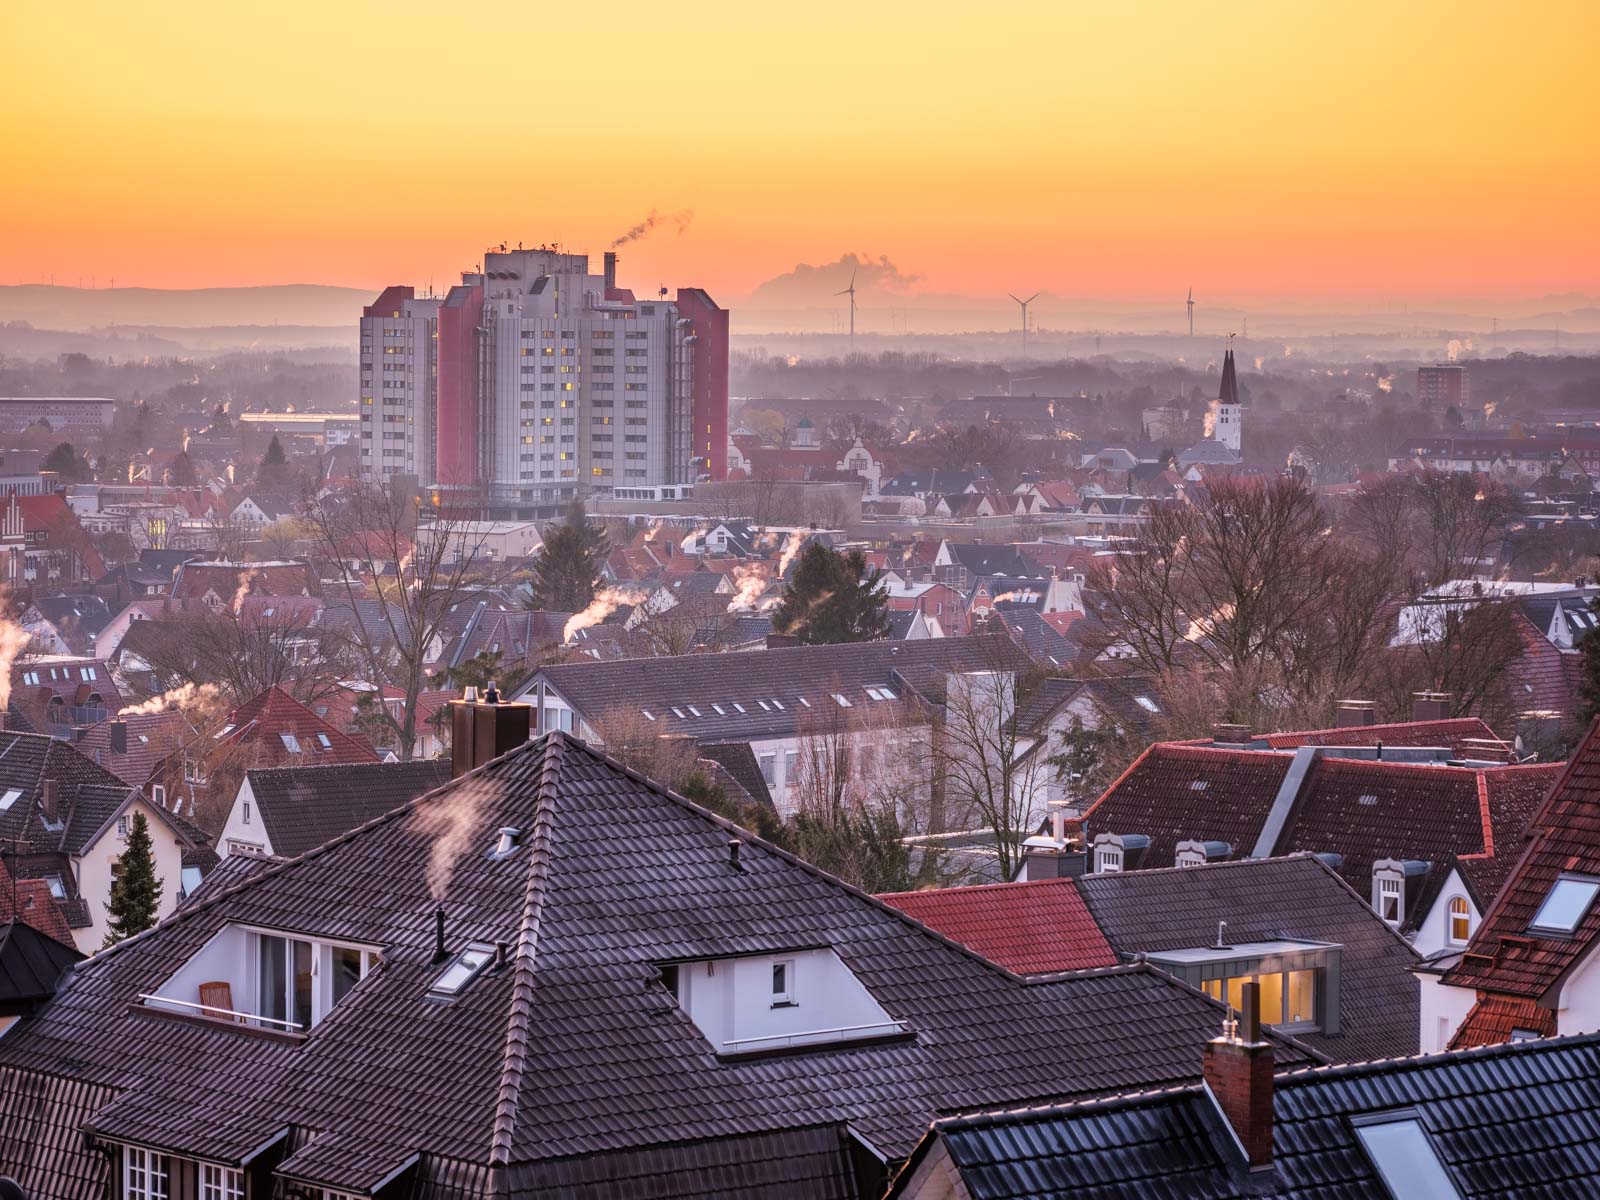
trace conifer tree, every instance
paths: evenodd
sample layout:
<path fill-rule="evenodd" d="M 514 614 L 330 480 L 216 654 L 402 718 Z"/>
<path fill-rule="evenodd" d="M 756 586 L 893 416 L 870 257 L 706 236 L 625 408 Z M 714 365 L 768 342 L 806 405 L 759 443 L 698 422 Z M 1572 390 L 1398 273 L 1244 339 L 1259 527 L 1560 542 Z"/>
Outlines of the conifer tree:
<path fill-rule="evenodd" d="M 580 612 L 594 599 L 609 546 L 603 528 L 590 526 L 581 500 L 575 500 L 562 523 L 548 530 L 542 547 L 533 567 L 529 584 L 532 595 L 530 605 L 533 609 L 563 612 Z"/>
<path fill-rule="evenodd" d="M 142 813 L 134 812 L 126 849 L 119 861 L 119 870 L 106 906 L 110 919 L 104 946 L 109 946 L 154 926 L 164 884 L 156 875 L 154 857 L 148 822 Z"/>
<path fill-rule="evenodd" d="M 287 458 L 278 437 L 274 434 L 265 452 L 257 472 L 257 481 L 264 484 L 275 484 L 287 481 Z"/>
<path fill-rule="evenodd" d="M 778 634 L 796 637 L 804 644 L 831 644 L 874 640 L 889 636 L 890 628 L 887 593 L 880 572 L 875 569 L 869 573 L 864 556 L 858 549 L 842 555 L 819 541 L 812 541 L 800 556 L 793 569 L 783 601 L 773 612 L 773 628 Z"/>

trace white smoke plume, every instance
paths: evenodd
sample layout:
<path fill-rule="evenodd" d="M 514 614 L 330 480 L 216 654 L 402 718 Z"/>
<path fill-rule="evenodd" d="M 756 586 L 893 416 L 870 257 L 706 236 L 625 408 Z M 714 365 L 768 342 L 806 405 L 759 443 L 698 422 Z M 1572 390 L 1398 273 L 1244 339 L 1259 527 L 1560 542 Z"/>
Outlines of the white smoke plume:
<path fill-rule="evenodd" d="M 571 616 L 563 627 L 563 642 L 570 641 L 576 632 L 601 622 L 624 604 L 640 604 L 646 597 L 646 593 L 641 589 L 613 588 L 602 588 L 584 610 Z"/>
<path fill-rule="evenodd" d="M 8 618 L 0 617 L 0 714 L 4 713 L 8 706 L 12 687 L 12 669 L 16 659 L 29 645 L 31 637 L 18 623 Z M 0 590 L 0 602 L 4 601 L 4 593 Z"/>
<path fill-rule="evenodd" d="M 1395 379 L 1395 375 L 1391 373 L 1378 378 L 1377 385 L 1379 391 L 1386 393 L 1392 392 Z"/>
<path fill-rule="evenodd" d="M 1263 356 L 1257 355 L 1254 359 L 1254 366 L 1256 371 L 1259 372 L 1262 370 L 1265 360 Z"/>
<path fill-rule="evenodd" d="M 798 554 L 804 542 L 804 537 L 796 530 L 790 534 L 786 540 L 777 567 L 777 574 L 780 578 L 785 574 L 794 557 Z"/>
<path fill-rule="evenodd" d="M 612 249 L 640 239 L 660 225 L 667 223 L 674 225 L 681 236 L 693 221 L 693 210 L 682 210 L 676 213 L 662 214 L 653 208 L 644 219 L 631 227 L 611 243 Z"/>
<path fill-rule="evenodd" d="M 1446 351 L 1447 361 L 1453 363 L 1457 361 L 1463 349 L 1463 342 L 1459 339 L 1450 339 L 1447 344 Z"/>
<path fill-rule="evenodd" d="M 1217 419 L 1217 414 L 1213 408 L 1208 408 L 1203 418 L 1204 422 L 1203 437 L 1208 439 L 1214 436 Z"/>
<path fill-rule="evenodd" d="M 727 608 L 727 612 L 748 611 L 756 607 L 757 603 L 766 587 L 765 564 L 760 562 L 742 563 L 735 567 L 732 573 L 736 591 Z"/>
<path fill-rule="evenodd" d="M 415 829 L 431 841 L 426 874 L 428 887 L 435 902 L 443 901 L 458 861 L 476 838 L 484 821 L 483 800 L 478 788 L 468 784 L 420 807 L 415 814 Z"/>
<path fill-rule="evenodd" d="M 259 569 L 252 567 L 240 573 L 238 586 L 230 604 L 230 610 L 236 617 L 240 614 L 244 600 L 249 593 L 251 582 L 260 575 Z"/>
<path fill-rule="evenodd" d="M 221 692 L 215 685 L 208 683 L 197 684 L 187 682 L 136 705 L 125 706 L 118 711 L 118 717 L 150 715 L 174 709 L 194 716 L 202 722 L 217 712 L 223 704 Z"/>

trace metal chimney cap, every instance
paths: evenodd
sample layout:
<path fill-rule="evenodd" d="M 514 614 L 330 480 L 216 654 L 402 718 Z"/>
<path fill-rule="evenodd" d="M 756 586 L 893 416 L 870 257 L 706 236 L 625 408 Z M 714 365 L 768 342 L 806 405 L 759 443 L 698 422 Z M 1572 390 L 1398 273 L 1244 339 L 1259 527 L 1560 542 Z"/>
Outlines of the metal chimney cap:
<path fill-rule="evenodd" d="M 464 688 L 462 699 L 468 703 L 475 703 L 479 701 L 478 690 L 477 685 L 468 685 Z"/>

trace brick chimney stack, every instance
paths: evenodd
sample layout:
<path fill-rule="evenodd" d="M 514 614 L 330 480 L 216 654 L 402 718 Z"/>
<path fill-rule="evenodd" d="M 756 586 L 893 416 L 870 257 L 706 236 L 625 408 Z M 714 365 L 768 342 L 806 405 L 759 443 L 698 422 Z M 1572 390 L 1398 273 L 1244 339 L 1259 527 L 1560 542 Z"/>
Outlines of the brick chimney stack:
<path fill-rule="evenodd" d="M 1377 724 L 1376 704 L 1372 701 L 1352 700 L 1341 700 L 1337 707 L 1336 728 L 1355 728 Z"/>
<path fill-rule="evenodd" d="M 1414 693 L 1412 716 L 1414 721 L 1435 721 L 1449 719 L 1451 715 L 1452 693 L 1428 691 Z"/>
<path fill-rule="evenodd" d="M 524 703 L 500 703 L 498 690 L 490 683 L 481 702 L 478 698 L 476 688 L 468 688 L 464 699 L 450 701 L 452 724 L 452 779 L 519 747 L 529 739 L 533 707 Z"/>
<path fill-rule="evenodd" d="M 126 721 L 119 719 L 111 721 L 109 732 L 110 748 L 113 754 L 123 755 L 127 754 L 127 734 L 128 730 Z"/>
<path fill-rule="evenodd" d="M 1271 1046 L 1262 1036 L 1259 1018 L 1259 983 L 1243 984 L 1242 1010 L 1238 1020 L 1228 1019 L 1222 1036 L 1206 1043 L 1203 1049 L 1203 1076 L 1205 1084 L 1245 1149 L 1252 1175 L 1270 1170 L 1273 1145 L 1273 1084 L 1275 1064 Z"/>

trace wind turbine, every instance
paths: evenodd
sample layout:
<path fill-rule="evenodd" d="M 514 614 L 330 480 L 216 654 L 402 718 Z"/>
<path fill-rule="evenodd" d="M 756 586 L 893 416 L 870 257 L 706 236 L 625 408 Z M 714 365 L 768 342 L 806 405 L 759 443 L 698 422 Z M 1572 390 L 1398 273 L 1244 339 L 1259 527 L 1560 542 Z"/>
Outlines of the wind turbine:
<path fill-rule="evenodd" d="M 843 295 L 849 295 L 850 335 L 850 351 L 853 355 L 854 349 L 856 303 L 856 290 L 855 283 L 857 271 L 853 270 L 849 287 L 835 293 L 836 296 Z"/>
<path fill-rule="evenodd" d="M 1194 334 L 1194 308 L 1193 291 L 1191 286 L 1188 290 L 1188 296 L 1186 304 L 1188 320 L 1188 327 L 1189 337 L 1192 338 Z"/>
<path fill-rule="evenodd" d="M 1018 303 L 1021 310 L 1022 322 L 1022 353 L 1025 358 L 1026 356 L 1028 324 L 1027 319 L 1028 306 L 1035 300 L 1040 293 L 1036 292 L 1025 300 L 1008 293 L 1009 298 Z"/>

